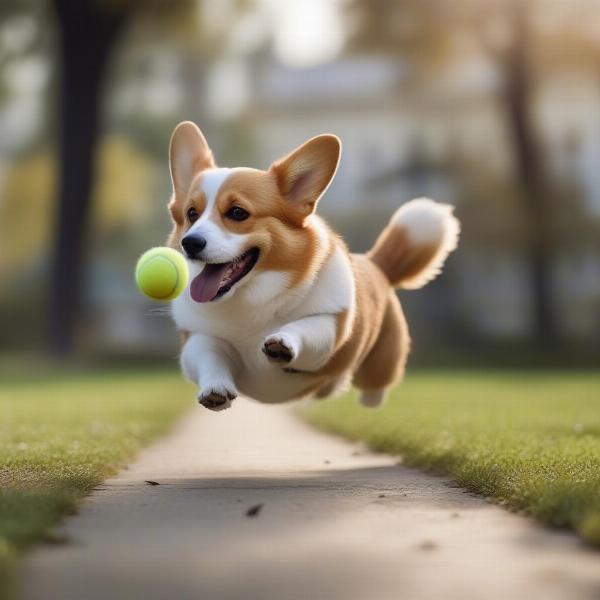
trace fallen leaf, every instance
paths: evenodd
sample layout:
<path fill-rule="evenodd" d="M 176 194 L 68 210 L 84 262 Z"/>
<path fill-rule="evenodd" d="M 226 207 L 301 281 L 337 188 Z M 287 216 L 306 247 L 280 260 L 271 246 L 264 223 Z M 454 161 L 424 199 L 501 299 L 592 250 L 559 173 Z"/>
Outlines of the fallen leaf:
<path fill-rule="evenodd" d="M 262 503 L 253 506 L 249 508 L 246 512 L 246 516 L 249 517 L 254 517 L 258 515 L 261 511 L 263 507 Z"/>
<path fill-rule="evenodd" d="M 436 549 L 438 545 L 434 542 L 430 540 L 425 540 L 427 541 L 424 541 L 418 545 L 418 548 L 424 551 L 431 551 Z"/>

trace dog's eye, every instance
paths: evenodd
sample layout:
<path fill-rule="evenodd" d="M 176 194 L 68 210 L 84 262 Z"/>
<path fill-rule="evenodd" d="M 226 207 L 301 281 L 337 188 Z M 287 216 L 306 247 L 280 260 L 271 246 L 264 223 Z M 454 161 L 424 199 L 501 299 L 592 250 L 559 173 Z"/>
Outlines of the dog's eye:
<path fill-rule="evenodd" d="M 197 211 L 194 207 L 190 207 L 187 212 L 187 217 L 190 223 L 194 223 L 199 217 L 199 215 Z"/>
<path fill-rule="evenodd" d="M 230 219 L 236 221 L 243 221 L 247 219 L 250 215 L 247 211 L 242 208 L 237 206 L 232 206 L 225 214 L 225 216 Z"/>

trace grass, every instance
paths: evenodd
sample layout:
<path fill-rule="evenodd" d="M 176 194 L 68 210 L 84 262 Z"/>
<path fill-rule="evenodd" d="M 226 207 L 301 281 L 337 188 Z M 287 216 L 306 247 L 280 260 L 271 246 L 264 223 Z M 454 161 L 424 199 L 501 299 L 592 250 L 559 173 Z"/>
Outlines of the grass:
<path fill-rule="evenodd" d="M 26 380 L 16 375 L 0 385 L 0 597 L 10 589 L 13 570 L 20 551 L 36 540 L 58 541 L 52 529 L 63 515 L 74 512 L 80 499 L 108 476 L 115 473 L 140 447 L 166 431 L 189 403 L 190 393 L 180 375 L 170 372 L 107 372 L 91 374 L 62 374 Z"/>
<path fill-rule="evenodd" d="M 357 440 L 364 440 L 374 449 L 402 455 L 406 464 L 433 472 L 450 475 L 459 485 L 530 515 L 549 525 L 574 529 L 587 542 L 600 547 L 600 373 L 515 372 L 508 373 L 422 372 L 408 376 L 406 382 L 394 390 L 383 409 L 369 410 L 359 406 L 354 394 L 313 404 L 302 412 L 305 417 L 320 428 Z"/>

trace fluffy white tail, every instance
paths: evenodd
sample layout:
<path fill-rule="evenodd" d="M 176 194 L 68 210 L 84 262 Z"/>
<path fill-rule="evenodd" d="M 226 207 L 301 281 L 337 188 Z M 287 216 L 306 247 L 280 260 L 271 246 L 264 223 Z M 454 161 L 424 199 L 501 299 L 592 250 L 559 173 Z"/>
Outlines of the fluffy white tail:
<path fill-rule="evenodd" d="M 423 286 L 437 276 L 450 252 L 456 248 L 460 231 L 460 223 L 453 214 L 453 206 L 437 203 L 427 198 L 419 198 L 406 203 L 396 211 L 368 254 L 371 260 L 384 272 L 392 286 L 407 289 L 416 289 Z"/>

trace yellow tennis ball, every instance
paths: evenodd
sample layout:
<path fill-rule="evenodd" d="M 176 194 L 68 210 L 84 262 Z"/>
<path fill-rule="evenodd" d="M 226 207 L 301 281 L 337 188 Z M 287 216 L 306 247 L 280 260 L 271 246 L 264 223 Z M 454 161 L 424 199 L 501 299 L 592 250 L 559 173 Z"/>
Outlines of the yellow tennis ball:
<path fill-rule="evenodd" d="M 140 292 L 153 299 L 167 301 L 174 299 L 182 293 L 187 284 L 189 276 L 187 264 L 182 254 L 171 248 L 165 247 L 157 247 L 149 250 L 142 255 L 136 264 L 135 279 Z"/>

